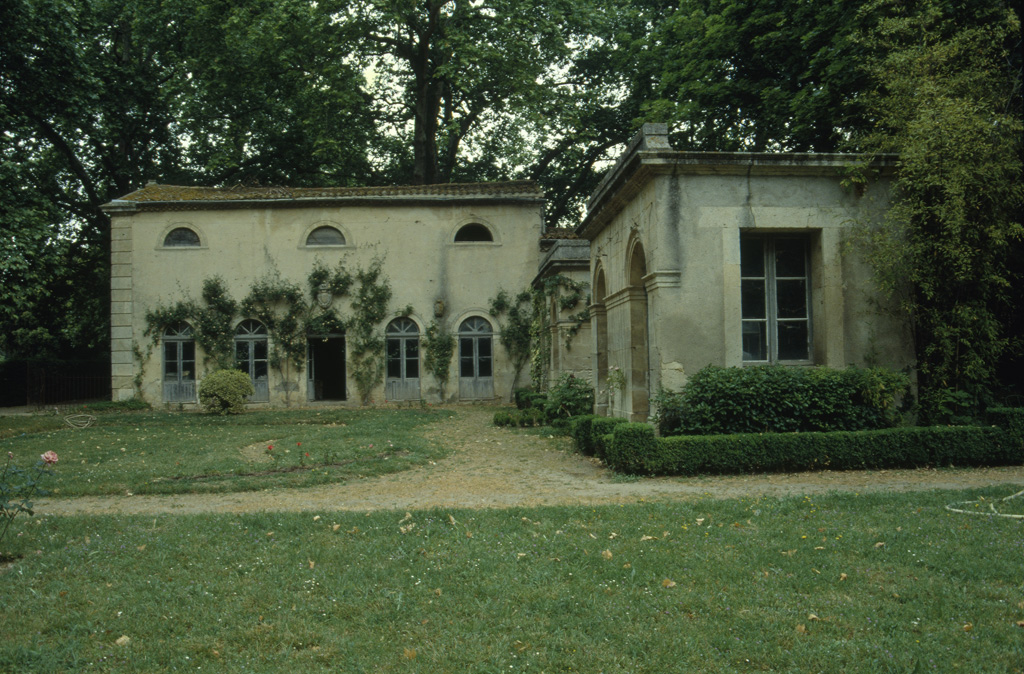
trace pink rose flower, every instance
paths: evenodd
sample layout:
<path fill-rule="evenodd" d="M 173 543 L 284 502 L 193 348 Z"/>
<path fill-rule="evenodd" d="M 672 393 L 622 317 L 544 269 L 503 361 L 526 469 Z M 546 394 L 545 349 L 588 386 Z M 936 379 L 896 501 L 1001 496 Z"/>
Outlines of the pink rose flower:
<path fill-rule="evenodd" d="M 39 456 L 48 466 L 54 464 L 58 462 L 58 456 L 56 452 L 50 450 Z"/>

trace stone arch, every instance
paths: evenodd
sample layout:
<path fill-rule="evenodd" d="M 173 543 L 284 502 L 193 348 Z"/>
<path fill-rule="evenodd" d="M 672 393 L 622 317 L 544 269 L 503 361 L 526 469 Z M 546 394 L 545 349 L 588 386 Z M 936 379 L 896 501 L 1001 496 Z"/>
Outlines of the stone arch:
<path fill-rule="evenodd" d="M 495 225 L 483 218 L 473 216 L 458 221 L 449 233 L 449 242 L 460 247 L 477 245 L 492 246 L 501 245 L 500 231 Z"/>
<path fill-rule="evenodd" d="M 340 248 L 351 247 L 353 244 L 350 232 L 338 222 L 327 220 L 320 220 L 307 225 L 299 241 L 299 247 L 312 249 L 329 248 Z"/>
<path fill-rule="evenodd" d="M 596 404 L 596 410 L 598 414 L 606 414 L 612 397 L 613 392 L 609 390 L 607 381 L 609 365 L 608 323 L 605 302 L 607 294 L 607 284 L 605 271 L 602 265 L 598 263 L 593 282 L 594 292 L 592 298 L 591 314 L 593 318 L 594 346 L 593 362 L 595 369 L 595 381 L 598 397 Z"/>
<path fill-rule="evenodd" d="M 646 255 L 642 244 L 638 239 L 634 239 L 629 247 L 627 267 L 627 301 L 629 309 L 630 361 L 627 376 L 627 398 L 630 404 L 630 418 L 635 421 L 647 420 L 650 408 L 650 378 L 649 317 L 648 296 L 644 280 L 648 273 Z"/>
<path fill-rule="evenodd" d="M 174 222 L 166 226 L 161 233 L 157 242 L 157 249 L 175 250 L 204 249 L 208 247 L 206 236 L 197 226 L 190 222 Z"/>

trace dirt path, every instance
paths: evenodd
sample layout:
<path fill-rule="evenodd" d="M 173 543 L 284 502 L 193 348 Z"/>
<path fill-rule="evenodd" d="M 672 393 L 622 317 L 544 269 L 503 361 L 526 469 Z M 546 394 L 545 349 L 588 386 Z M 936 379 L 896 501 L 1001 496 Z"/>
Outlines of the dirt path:
<path fill-rule="evenodd" d="M 648 478 L 629 481 L 614 475 L 597 462 L 569 451 L 570 441 L 563 437 L 546 437 L 492 427 L 493 409 L 478 407 L 452 408 L 452 417 L 431 428 L 431 437 L 454 447 L 454 453 L 441 462 L 396 474 L 337 485 L 226 494 L 127 496 L 54 499 L 37 503 L 39 512 L 49 514 L 137 514 L 264 511 L 407 510 L 438 507 L 477 508 L 574 504 L 606 504 L 645 501 L 817 494 L 832 491 L 871 492 L 969 488 L 1003 484 L 1024 488 L 1024 466 L 978 469 L 855 471 L 691 478 Z"/>

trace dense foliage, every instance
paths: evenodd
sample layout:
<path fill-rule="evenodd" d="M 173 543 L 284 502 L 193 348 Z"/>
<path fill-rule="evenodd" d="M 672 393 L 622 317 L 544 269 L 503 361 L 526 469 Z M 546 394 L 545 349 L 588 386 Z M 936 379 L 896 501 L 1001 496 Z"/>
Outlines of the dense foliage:
<path fill-rule="evenodd" d="M 545 414 L 549 420 L 564 422 L 574 417 L 592 413 L 595 400 L 595 390 L 589 381 L 572 373 L 563 373 L 556 382 L 549 388 L 544 406 Z"/>
<path fill-rule="evenodd" d="M 534 392 L 529 389 L 516 389 L 513 395 L 517 409 L 513 411 L 498 411 L 494 417 L 494 424 L 500 426 L 516 425 L 525 426 L 548 424 L 557 427 L 565 427 L 571 424 L 575 419 L 584 415 L 590 415 L 593 409 L 595 395 L 594 390 L 588 381 L 569 373 L 564 373 L 554 385 L 545 393 Z"/>
<path fill-rule="evenodd" d="M 85 354 L 107 351 L 109 302 L 109 220 L 98 207 L 155 179 L 164 183 L 229 185 L 238 183 L 351 184 L 366 175 L 366 142 L 372 126 L 360 71 L 346 60 L 349 52 L 330 16 L 306 1 L 288 0 L 272 3 L 201 0 L 101 2 L 94 0 L 13 0 L 0 4 L 0 217 L 4 232 L 0 262 L 0 346 L 8 355 Z"/>
<path fill-rule="evenodd" d="M 254 388 L 249 374 L 235 369 L 221 369 L 210 373 L 201 380 L 198 391 L 199 401 L 203 408 L 211 413 L 224 415 L 241 413 L 245 411 L 246 399 L 254 394 Z"/>
<path fill-rule="evenodd" d="M 384 340 L 380 334 L 381 323 L 387 316 L 392 293 L 389 281 L 382 271 L 383 259 L 378 257 L 365 269 L 357 268 L 351 273 L 341 260 L 333 271 L 317 261 L 306 279 L 308 297 L 297 283 L 282 278 L 275 268 L 254 282 L 244 300 L 236 302 L 232 299 L 223 278 L 215 277 L 204 279 L 200 301 L 185 297 L 169 305 L 157 305 L 146 312 L 146 335 L 151 339 L 145 350 L 136 345 L 135 356 L 141 369 L 136 377 L 136 386 L 141 387 L 142 370 L 167 327 L 184 321 L 193 327 L 197 345 L 202 349 L 207 367 L 230 368 L 234 363 L 234 327 L 239 318 L 254 318 L 266 328 L 268 337 L 268 363 L 287 380 L 305 369 L 308 335 L 349 334 L 356 388 L 365 404 L 373 387 L 382 381 L 384 364 Z M 334 306 L 334 300 L 345 296 L 350 298 L 351 314 L 344 318 Z M 317 297 L 322 287 L 331 292 L 331 303 L 325 307 L 319 305 Z M 290 389 L 285 388 L 285 401 L 290 401 Z"/>
<path fill-rule="evenodd" d="M 351 301 L 352 316 L 346 323 L 346 341 L 352 366 L 351 373 L 362 404 L 369 404 L 372 389 L 383 380 L 385 364 L 385 342 L 380 325 L 388 314 L 388 306 L 392 296 L 390 281 L 382 270 L 383 258 L 375 258 L 367 268 L 357 270 L 355 277 L 358 283 Z"/>
<path fill-rule="evenodd" d="M 708 366 L 694 374 L 680 392 L 662 391 L 656 399 L 658 424 L 661 435 L 747 433 L 876 429 L 894 425 L 899 419 L 898 406 L 908 391 L 909 381 L 905 375 L 880 368 L 865 369 L 852 367 L 841 370 L 820 367 L 803 369 L 774 366 L 731 368 Z"/>
<path fill-rule="evenodd" d="M 1019 357 L 1022 348 L 1020 315 L 1024 229 L 1021 217 L 1024 201 L 1021 28 L 1019 12 L 1002 3 L 982 3 L 952 14 L 945 2 L 930 0 L 918 4 L 916 13 L 898 11 L 885 2 L 872 3 L 887 11 L 876 28 L 863 39 L 877 56 L 868 63 L 879 88 L 867 99 L 875 122 L 861 141 L 867 151 L 896 153 L 900 156 L 893 203 L 884 226 L 868 238 L 868 248 L 880 287 L 898 299 L 899 311 L 913 318 L 921 391 L 921 409 L 924 419 L 943 423 L 969 417 L 992 402 L 1001 382 L 1019 385 L 1024 373 Z"/>
<path fill-rule="evenodd" d="M 516 398 L 519 377 L 526 364 L 530 363 L 531 382 L 535 391 L 541 391 L 547 386 L 549 373 L 551 340 L 551 312 L 552 304 L 561 312 L 577 308 L 581 303 L 585 304 L 585 290 L 588 284 L 557 274 L 538 281 L 531 287 L 520 291 L 514 295 L 502 288 L 489 303 L 489 314 L 499 322 L 499 340 L 513 365 L 514 374 L 510 394 L 510 401 L 520 405 Z M 568 317 L 573 322 L 566 335 L 566 349 L 570 347 L 572 340 L 585 322 L 589 321 L 589 309 L 585 309 Z"/>

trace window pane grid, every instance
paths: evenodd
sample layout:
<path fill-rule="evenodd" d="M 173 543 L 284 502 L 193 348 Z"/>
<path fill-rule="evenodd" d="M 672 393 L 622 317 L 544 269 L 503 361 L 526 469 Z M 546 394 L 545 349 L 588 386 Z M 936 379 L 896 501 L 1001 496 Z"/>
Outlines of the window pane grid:
<path fill-rule="evenodd" d="M 743 361 L 749 362 L 806 361 L 810 359 L 810 342 L 809 287 L 806 239 L 794 237 L 742 237 L 741 242 L 741 304 Z"/>

